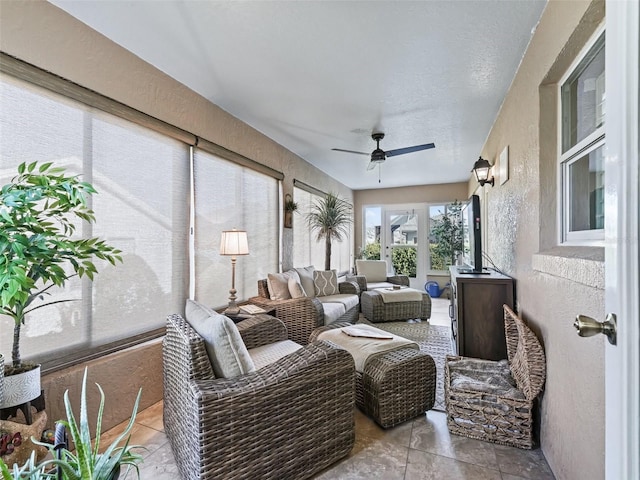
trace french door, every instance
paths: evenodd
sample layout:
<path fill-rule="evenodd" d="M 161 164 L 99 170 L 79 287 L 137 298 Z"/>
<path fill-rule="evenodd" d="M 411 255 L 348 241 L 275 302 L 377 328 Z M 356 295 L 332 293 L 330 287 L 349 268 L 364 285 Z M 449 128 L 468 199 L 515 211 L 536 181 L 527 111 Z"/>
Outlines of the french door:
<path fill-rule="evenodd" d="M 426 246 L 425 231 L 426 211 L 424 206 L 415 207 L 408 206 L 404 208 L 383 209 L 383 235 L 381 235 L 381 259 L 386 260 L 389 274 L 404 274 L 410 277 L 410 287 L 422 290 L 426 277 Z"/>

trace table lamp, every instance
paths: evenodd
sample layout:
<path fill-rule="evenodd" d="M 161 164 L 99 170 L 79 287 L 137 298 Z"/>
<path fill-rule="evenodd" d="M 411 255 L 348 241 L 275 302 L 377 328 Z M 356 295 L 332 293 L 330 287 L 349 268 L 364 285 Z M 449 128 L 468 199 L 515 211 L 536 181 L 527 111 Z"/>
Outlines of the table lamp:
<path fill-rule="evenodd" d="M 232 270 L 232 285 L 230 291 L 229 304 L 224 313 L 228 315 L 238 315 L 239 311 L 239 308 L 236 302 L 235 275 L 236 255 L 249 255 L 247 236 L 246 231 L 241 231 L 234 229 L 227 231 L 222 231 L 220 249 L 220 255 L 231 256 Z"/>

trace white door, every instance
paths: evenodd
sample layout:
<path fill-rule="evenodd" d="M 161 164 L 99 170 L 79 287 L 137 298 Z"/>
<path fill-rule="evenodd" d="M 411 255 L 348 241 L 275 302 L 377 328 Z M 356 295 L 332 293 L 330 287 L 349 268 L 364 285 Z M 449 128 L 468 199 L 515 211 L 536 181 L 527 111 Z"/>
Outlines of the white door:
<path fill-rule="evenodd" d="M 639 34 L 640 10 L 637 1 L 607 0 L 606 5 L 606 135 L 605 180 L 605 262 L 606 280 L 605 307 L 607 312 L 617 315 L 617 347 L 607 343 L 605 357 L 606 397 L 606 480 L 640 479 L 640 397 L 639 393 L 640 377 L 640 303 L 638 239 L 639 234 L 638 117 Z"/>

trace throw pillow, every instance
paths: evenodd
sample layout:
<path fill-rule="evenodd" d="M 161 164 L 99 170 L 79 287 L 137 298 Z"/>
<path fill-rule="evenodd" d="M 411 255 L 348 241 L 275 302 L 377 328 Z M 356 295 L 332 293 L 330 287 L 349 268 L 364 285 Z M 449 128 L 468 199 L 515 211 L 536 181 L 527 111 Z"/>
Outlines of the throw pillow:
<path fill-rule="evenodd" d="M 308 297 L 315 297 L 315 290 L 313 274 L 315 270 L 315 266 L 309 266 L 302 268 L 295 268 L 294 270 L 298 273 L 300 278 L 300 282 L 305 292 Z"/>
<path fill-rule="evenodd" d="M 288 281 L 288 285 L 290 294 L 293 299 L 307 296 L 304 289 L 301 284 L 299 280 L 297 280 L 292 276 Z"/>
<path fill-rule="evenodd" d="M 267 282 L 269 293 L 270 298 L 274 300 L 286 300 L 291 298 L 288 285 L 288 280 L 290 276 L 287 271 L 283 273 L 268 274 Z"/>
<path fill-rule="evenodd" d="M 322 296 L 335 295 L 340 293 L 339 290 L 336 270 L 331 270 L 327 271 L 314 271 L 314 287 L 316 296 Z"/>
<path fill-rule="evenodd" d="M 231 378 L 255 371 L 254 364 L 236 326 L 231 319 L 191 300 L 187 300 L 185 311 L 186 320 L 192 327 L 204 340 L 207 353 L 215 374 L 217 378 Z"/>

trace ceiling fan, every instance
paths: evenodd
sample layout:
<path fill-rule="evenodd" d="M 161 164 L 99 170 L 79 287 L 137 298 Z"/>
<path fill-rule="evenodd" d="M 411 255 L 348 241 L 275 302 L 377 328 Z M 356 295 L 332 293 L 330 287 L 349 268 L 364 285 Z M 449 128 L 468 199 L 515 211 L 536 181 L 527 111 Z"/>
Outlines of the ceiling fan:
<path fill-rule="evenodd" d="M 331 150 L 341 152 L 352 153 L 362 155 L 370 155 L 370 162 L 367 167 L 367 170 L 371 170 L 377 165 L 379 165 L 385 161 L 387 157 L 391 157 L 428 149 L 435 148 L 434 143 L 418 145 L 397 149 L 387 151 L 383 151 L 380 147 L 379 143 L 384 138 L 385 134 L 380 132 L 372 133 L 373 140 L 376 141 L 377 145 L 375 150 L 369 154 L 364 152 L 334 148 Z"/>

